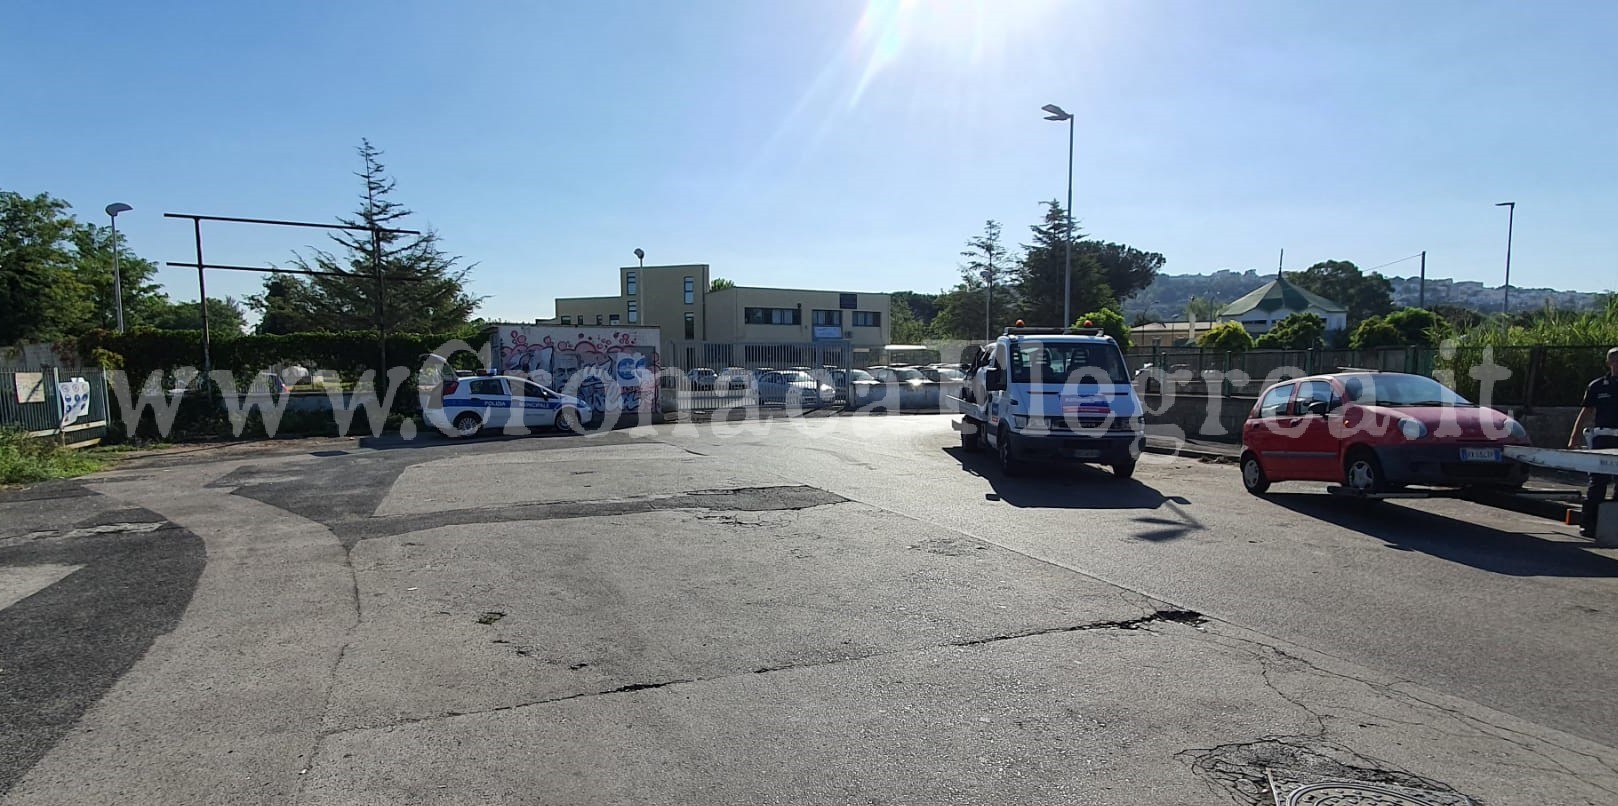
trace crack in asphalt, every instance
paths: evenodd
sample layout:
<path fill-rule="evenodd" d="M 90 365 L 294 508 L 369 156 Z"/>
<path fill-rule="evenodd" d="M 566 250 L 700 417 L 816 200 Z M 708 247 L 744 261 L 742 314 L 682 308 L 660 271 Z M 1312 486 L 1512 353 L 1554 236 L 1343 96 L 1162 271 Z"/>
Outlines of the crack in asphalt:
<path fill-rule="evenodd" d="M 1425 699 L 1401 688 L 1407 681 L 1395 680 L 1388 683 L 1378 683 L 1354 675 L 1323 668 L 1317 664 L 1275 646 L 1239 636 L 1208 635 L 1213 642 L 1253 657 L 1260 666 L 1260 674 L 1265 686 L 1277 696 L 1309 715 L 1315 722 L 1316 732 L 1305 735 L 1267 735 L 1247 745 L 1237 744 L 1182 751 L 1177 757 L 1191 757 L 1194 771 L 1201 759 L 1224 750 L 1267 742 L 1279 742 L 1297 748 L 1299 742 L 1311 742 L 1337 750 L 1347 750 L 1329 742 L 1332 731 L 1326 720 L 1345 720 L 1345 713 L 1422 729 L 1452 738 L 1471 740 L 1486 737 L 1504 741 L 1532 756 L 1543 759 L 1553 766 L 1549 768 L 1524 764 L 1511 764 L 1518 767 L 1567 776 L 1607 793 L 1618 795 L 1618 790 L 1593 780 L 1587 771 L 1571 767 L 1546 752 L 1545 746 L 1584 758 L 1614 777 L 1618 777 L 1618 769 L 1600 756 L 1565 746 L 1550 739 L 1521 732 Z M 1277 665 L 1278 660 L 1297 664 L 1299 672 L 1350 681 L 1391 702 L 1422 706 L 1459 723 L 1471 732 L 1454 732 L 1440 729 L 1430 721 L 1403 720 L 1343 706 L 1312 706 L 1283 690 L 1275 676 L 1286 671 Z M 1409 776 L 1395 765 L 1355 753 L 1356 757 L 1379 764 L 1381 769 L 1369 768 L 1361 771 L 1375 779 L 1379 771 Z M 1438 782 L 1421 779 L 1418 787 L 1435 788 L 1454 792 Z M 1382 782 L 1400 784 L 1396 778 L 1381 778 Z"/>
<path fill-rule="evenodd" d="M 335 525 L 362 540 L 394 536 L 446 526 L 610 516 L 672 510 L 747 511 L 800 511 L 822 506 L 850 502 L 847 498 L 807 485 L 774 486 L 692 491 L 678 494 L 621 499 L 538 503 L 484 507 L 351 519 Z"/>
<path fill-rule="evenodd" d="M 659 689 L 684 684 L 719 682 L 747 676 L 826 667 L 947 648 L 965 648 L 1046 635 L 1113 630 L 1126 631 L 1141 630 L 1155 624 L 1173 623 L 1199 626 L 1207 621 L 1206 617 L 1189 610 L 1158 610 L 1152 614 L 1133 619 L 1091 622 L 1075 625 L 1010 633 L 976 639 L 953 641 L 821 661 L 758 667 L 748 671 L 724 674 L 703 678 L 682 678 L 651 682 L 633 683 L 598 691 L 584 692 L 471 711 L 448 711 L 440 714 L 402 719 L 380 725 L 350 728 L 325 732 L 320 736 L 320 743 L 335 735 L 396 728 L 462 716 L 485 715 L 576 700 Z"/>
<path fill-rule="evenodd" d="M 945 646 L 973 646 L 1042 635 L 1101 630 L 1137 630 L 1157 623 L 1176 623 L 1199 626 L 1207 622 L 1206 617 L 1193 611 L 1181 609 L 1160 609 L 1148 615 L 1132 619 L 1095 622 L 1072 626 L 1027 631 L 985 638 L 951 642 Z"/>

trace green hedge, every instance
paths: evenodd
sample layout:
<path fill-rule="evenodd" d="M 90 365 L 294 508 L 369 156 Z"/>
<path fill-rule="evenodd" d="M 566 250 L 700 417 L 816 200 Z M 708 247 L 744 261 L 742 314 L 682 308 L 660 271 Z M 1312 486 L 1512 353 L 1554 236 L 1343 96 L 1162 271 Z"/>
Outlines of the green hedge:
<path fill-rule="evenodd" d="M 348 332 L 213 337 L 210 341 L 209 356 L 213 368 L 229 370 L 244 382 L 270 367 L 296 363 L 311 369 L 335 370 L 345 381 L 356 381 L 364 371 L 376 369 L 381 357 L 375 332 Z M 126 371 L 132 378 L 145 378 L 158 369 L 168 374 L 181 367 L 200 368 L 203 362 L 201 332 L 138 329 L 123 333 L 96 330 L 75 340 L 75 345 L 82 361 L 109 364 Z M 436 351 L 446 343 L 460 338 L 480 350 L 485 337 L 462 332 L 434 334 L 390 334 L 386 343 L 388 365 L 418 367 L 421 354 Z M 461 355 L 456 364 L 476 364 L 470 356 Z"/>
<path fill-rule="evenodd" d="M 245 391 L 260 372 L 296 363 L 312 371 L 335 371 L 344 382 L 354 383 L 367 371 L 376 369 L 381 357 L 375 332 L 316 332 L 281 335 L 220 336 L 210 339 L 209 356 L 213 369 L 231 371 L 239 391 Z M 176 370 L 187 367 L 200 370 L 203 362 L 201 332 L 139 329 L 120 334 L 112 331 L 93 331 L 69 343 L 82 362 L 123 370 L 136 394 L 153 372 L 163 372 L 165 390 L 174 387 Z M 210 384 L 184 398 L 170 438 L 229 436 L 230 428 L 216 389 Z M 386 343 L 388 365 L 420 368 L 422 354 L 438 351 L 445 344 L 460 338 L 475 350 L 483 348 L 485 337 L 468 329 L 461 332 L 436 334 L 391 334 Z M 116 401 L 109 399 L 110 442 L 126 434 L 155 439 L 158 432 L 148 412 L 139 423 L 125 423 Z M 278 433 L 335 433 L 335 425 L 330 416 L 289 415 Z M 419 399 L 412 388 L 395 393 L 390 420 L 417 414 Z M 469 353 L 460 353 L 453 359 L 457 368 L 476 368 L 479 360 Z M 369 430 L 363 414 L 357 414 L 353 431 Z M 250 426 L 243 437 L 253 436 L 255 429 Z"/>

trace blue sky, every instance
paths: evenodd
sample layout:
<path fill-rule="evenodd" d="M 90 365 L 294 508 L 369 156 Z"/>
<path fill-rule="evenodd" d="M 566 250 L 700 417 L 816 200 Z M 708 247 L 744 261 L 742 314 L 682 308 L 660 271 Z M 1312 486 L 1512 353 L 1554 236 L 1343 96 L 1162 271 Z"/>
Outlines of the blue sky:
<path fill-rule="evenodd" d="M 872 291 L 936 290 L 955 283 L 961 243 L 994 217 L 1020 242 L 1045 200 L 1065 193 L 1066 128 L 1041 119 L 1040 105 L 1054 102 L 1077 114 L 1075 210 L 1083 230 L 1165 254 L 1169 273 L 1273 267 L 1282 247 L 1290 269 L 1331 258 L 1369 267 L 1428 250 L 1430 276 L 1501 282 L 1508 200 L 1518 202 L 1512 283 L 1590 290 L 1618 287 L 1618 3 L 1482 2 L 1243 3 L 1010 0 L 731 0 L 473 3 L 373 2 L 15 4 L 0 35 L 0 62 L 9 78 L 0 140 L 0 189 L 53 193 L 96 221 L 110 200 L 135 206 L 119 222 L 136 252 L 155 261 L 191 259 L 191 230 L 164 211 L 326 221 L 355 207 L 358 139 L 377 144 L 416 225 L 437 228 L 447 249 L 478 264 L 472 277 L 488 318 L 524 319 L 551 314 L 554 297 L 611 293 L 616 269 L 644 247 L 650 263 L 704 262 L 737 283 Z M 319 239 L 307 232 L 211 224 L 204 230 L 208 261 L 263 266 Z M 251 294 L 259 276 L 210 273 L 210 294 Z M 196 298 L 194 272 L 166 269 L 161 278 L 177 298 Z M 1414 275 L 1414 260 L 1383 271 Z"/>

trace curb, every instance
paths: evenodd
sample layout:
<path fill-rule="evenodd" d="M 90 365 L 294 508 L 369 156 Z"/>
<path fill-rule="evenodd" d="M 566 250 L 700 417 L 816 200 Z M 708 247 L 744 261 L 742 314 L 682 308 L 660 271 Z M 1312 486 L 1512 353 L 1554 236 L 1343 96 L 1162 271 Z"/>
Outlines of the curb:
<path fill-rule="evenodd" d="M 1154 444 L 1149 437 L 1144 446 L 1145 452 L 1163 455 L 1181 456 L 1201 460 L 1205 460 L 1223 463 L 1234 463 L 1240 454 L 1188 445 Z"/>

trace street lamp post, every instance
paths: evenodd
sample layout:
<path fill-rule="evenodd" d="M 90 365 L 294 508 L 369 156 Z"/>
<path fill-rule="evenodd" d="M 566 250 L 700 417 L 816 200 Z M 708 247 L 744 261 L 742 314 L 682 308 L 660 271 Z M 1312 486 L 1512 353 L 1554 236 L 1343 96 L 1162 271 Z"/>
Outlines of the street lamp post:
<path fill-rule="evenodd" d="M 119 202 L 107 205 L 105 209 L 111 220 L 114 285 L 116 331 L 120 333 L 125 332 L 125 327 L 122 298 L 120 260 L 120 253 L 116 223 L 116 218 L 119 213 L 130 211 L 134 208 L 127 204 Z"/>
<path fill-rule="evenodd" d="M 1508 207 L 1508 238 L 1505 268 L 1505 281 L 1503 297 L 1503 313 L 1509 316 L 1510 271 L 1511 263 L 1512 239 L 1514 224 L 1514 214 L 1515 202 L 1502 202 L 1495 205 Z"/>
<path fill-rule="evenodd" d="M 1062 328 L 1068 328 L 1072 323 L 1071 304 L 1072 300 L 1071 293 L 1072 276 L 1071 271 L 1071 250 L 1073 237 L 1073 221 L 1072 198 L 1074 150 L 1074 117 L 1055 104 L 1047 104 L 1041 109 L 1048 113 L 1044 119 L 1054 121 L 1065 121 L 1069 123 L 1069 140 L 1066 225 L 1064 264 L 1064 295 Z"/>

